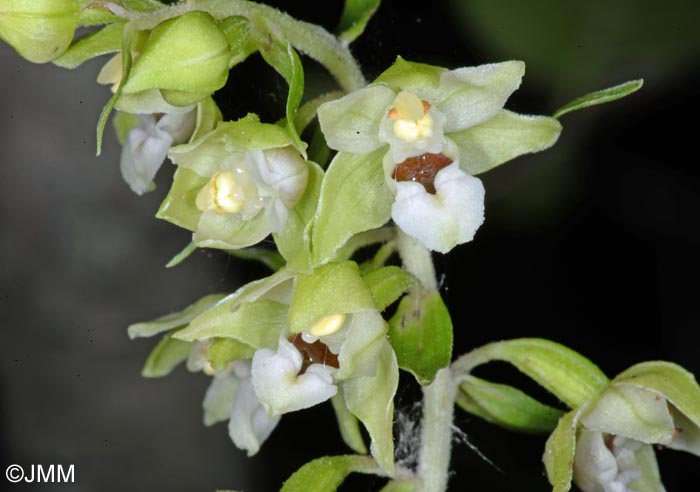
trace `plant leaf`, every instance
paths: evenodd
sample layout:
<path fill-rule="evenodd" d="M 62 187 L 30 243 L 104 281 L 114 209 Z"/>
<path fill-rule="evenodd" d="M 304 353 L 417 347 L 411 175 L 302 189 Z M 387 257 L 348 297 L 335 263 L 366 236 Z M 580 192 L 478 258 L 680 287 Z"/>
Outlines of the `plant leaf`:
<path fill-rule="evenodd" d="M 612 87 L 590 93 L 575 99 L 557 110 L 552 117 L 557 119 L 567 113 L 586 108 L 592 106 L 614 101 L 627 96 L 639 90 L 643 85 L 643 79 L 637 79 Z"/>
<path fill-rule="evenodd" d="M 122 23 L 114 23 L 107 26 L 78 40 L 65 52 L 60 56 L 52 61 L 54 64 L 63 68 L 73 69 L 79 66 L 86 61 L 95 57 L 106 54 L 120 51 L 122 44 L 122 32 L 124 27 Z"/>
<path fill-rule="evenodd" d="M 553 488 L 551 492 L 568 492 L 571 487 L 571 483 L 573 476 L 573 467 L 576 445 L 576 435 L 578 424 L 578 411 L 571 411 L 559 420 L 558 425 L 548 439 L 545 446 L 545 452 L 543 458 L 548 479 Z"/>
<path fill-rule="evenodd" d="M 143 377 L 152 378 L 162 377 L 167 375 L 180 363 L 187 359 L 192 349 L 192 343 L 171 338 L 171 334 L 166 334 L 151 352 L 146 361 L 141 373 Z"/>
<path fill-rule="evenodd" d="M 383 474 L 373 459 L 363 456 L 347 455 L 327 456 L 310 461 L 304 465 L 285 481 L 280 492 L 335 492 L 340 485 L 349 474 L 355 472 L 367 474 Z"/>
<path fill-rule="evenodd" d="M 382 0 L 345 0 L 342 15 L 337 30 L 340 33 L 338 37 L 346 45 L 352 42 L 364 32 L 367 24 L 378 8 Z"/>

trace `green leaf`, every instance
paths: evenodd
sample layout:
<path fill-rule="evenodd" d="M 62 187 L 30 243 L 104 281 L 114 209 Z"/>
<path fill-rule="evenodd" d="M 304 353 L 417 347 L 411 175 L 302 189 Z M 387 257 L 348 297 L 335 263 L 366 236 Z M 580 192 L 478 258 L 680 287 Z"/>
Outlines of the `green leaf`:
<path fill-rule="evenodd" d="M 366 474 L 376 474 L 383 475 L 382 471 L 378 468 L 376 463 L 370 457 L 351 455 L 343 455 L 341 456 L 329 456 L 316 459 L 305 464 L 286 480 L 280 492 L 335 492 L 349 474 L 355 472 Z"/>
<path fill-rule="evenodd" d="M 312 257 L 314 264 L 319 265 L 332 260 L 337 251 L 355 234 L 380 227 L 389 220 L 394 197 L 389 190 L 385 180 L 382 160 L 386 152 L 383 147 L 369 154 L 358 154 L 338 153 L 330 165 L 323 182 L 318 206 L 312 227 Z"/>
<path fill-rule="evenodd" d="M 398 56 L 394 64 L 381 74 L 373 83 L 385 83 L 392 88 L 394 92 L 398 92 L 403 89 L 419 89 L 427 87 L 437 87 L 440 81 L 441 73 L 446 70 L 440 67 L 408 61 Z"/>
<path fill-rule="evenodd" d="M 213 306 L 219 301 L 224 298 L 224 294 L 213 294 L 204 297 L 181 311 L 163 316 L 152 321 L 133 324 L 128 327 L 128 334 L 131 339 L 142 337 L 149 337 L 178 327 L 185 326 L 199 315 Z"/>
<path fill-rule="evenodd" d="M 450 362 L 452 354 L 453 330 L 451 319 L 448 311 L 439 293 L 433 290 L 427 291 L 419 290 L 403 298 L 395 314 L 389 321 L 389 337 L 396 354 L 400 368 L 413 374 L 421 385 L 430 384 L 440 369 L 446 367 Z"/>
<path fill-rule="evenodd" d="M 156 217 L 191 231 L 196 231 L 202 212 L 197 208 L 195 203 L 196 197 L 201 188 L 208 182 L 207 178 L 202 176 L 191 170 L 183 167 L 178 167 L 173 178 L 173 182 L 169 191 L 156 213 Z"/>
<path fill-rule="evenodd" d="M 165 266 L 167 268 L 171 268 L 178 265 L 188 258 L 192 253 L 198 249 L 196 244 L 194 242 L 190 242 L 187 246 L 172 258 Z"/>
<path fill-rule="evenodd" d="M 201 340 L 218 337 L 235 339 L 256 349 L 265 348 L 276 349 L 280 335 L 287 326 L 287 305 L 267 299 L 260 299 L 256 301 L 243 303 L 235 311 L 231 311 L 228 303 L 221 303 L 196 318 L 185 328 L 176 332 L 173 336 L 179 339 L 188 341 Z"/>
<path fill-rule="evenodd" d="M 65 52 L 60 56 L 52 61 L 54 64 L 63 68 L 73 69 L 90 59 L 102 55 L 120 51 L 122 40 L 123 23 L 114 23 L 107 26 L 78 40 Z"/>
<path fill-rule="evenodd" d="M 371 271 L 364 276 L 365 283 L 370 287 L 377 309 L 381 312 L 394 302 L 406 292 L 418 285 L 417 279 L 409 272 L 399 267 L 393 266 L 388 266 Z"/>
<path fill-rule="evenodd" d="M 459 358 L 452 366 L 453 373 L 458 377 L 468 373 L 476 366 L 495 360 L 508 362 L 556 396 L 571 408 L 577 408 L 591 398 L 596 396 L 606 387 L 608 380 L 601 370 L 590 361 L 576 352 L 562 345 L 545 339 L 523 338 L 488 344 Z"/>
<path fill-rule="evenodd" d="M 293 297 L 289 310 L 289 328 L 292 333 L 307 331 L 317 322 L 326 317 L 338 314 L 350 314 L 364 310 L 375 310 L 375 305 L 371 292 L 361 276 L 358 266 L 355 262 L 348 261 L 341 263 L 331 263 L 318 268 L 311 274 L 296 274 Z"/>
<path fill-rule="evenodd" d="M 636 79 L 616 86 L 601 90 L 579 97 L 560 108 L 553 114 L 553 118 L 559 118 L 565 114 L 592 106 L 614 101 L 627 96 L 639 90 L 643 85 L 643 79 Z"/>
<path fill-rule="evenodd" d="M 339 38 L 343 43 L 348 44 L 353 41 L 363 33 L 368 22 L 379 7 L 381 0 L 345 0 L 344 7 L 339 24 L 337 29 L 340 33 Z"/>
<path fill-rule="evenodd" d="M 466 411 L 502 427 L 521 432 L 545 433 L 553 431 L 557 423 L 564 413 L 560 410 L 541 403 L 517 389 L 507 385 L 497 384 L 468 375 L 461 383 L 456 403 Z"/>
<path fill-rule="evenodd" d="M 224 86 L 228 75 L 229 47 L 227 39 L 209 14 L 201 11 L 192 11 L 159 24 L 151 33 L 142 51 L 122 89 L 124 93 L 131 94 L 153 89 L 176 91 L 171 96 L 187 93 L 201 99 Z M 177 105 L 187 105 L 193 101 L 172 101 Z"/>
<path fill-rule="evenodd" d="M 232 400 L 241 381 L 232 374 L 217 374 L 213 378 L 206 392 L 202 403 L 203 413 L 203 421 L 205 426 L 210 426 L 229 419 L 231 415 Z"/>
<path fill-rule="evenodd" d="M 355 452 L 361 454 L 365 454 L 368 452 L 361 433 L 358 420 L 347 408 L 341 386 L 338 393 L 330 399 L 334 409 L 340 432 L 344 442 Z"/>
<path fill-rule="evenodd" d="M 306 189 L 299 202 L 290 210 L 283 233 L 273 233 L 275 244 L 291 269 L 307 273 L 311 269 L 310 234 L 310 224 L 317 208 L 323 179 L 323 172 L 319 166 L 312 162 L 308 162 L 308 179 Z"/>
<path fill-rule="evenodd" d="M 395 354 L 391 346 L 384 337 L 378 337 L 368 352 L 372 355 L 371 364 L 376 367 L 375 373 L 371 375 L 354 377 L 342 383 L 347 407 L 363 424 L 369 433 L 371 440 L 370 450 L 377 463 L 392 476 L 394 471 L 394 451 L 392 430 L 394 405 L 393 401 L 398 384 L 398 367 Z"/>
<path fill-rule="evenodd" d="M 502 164 L 520 155 L 542 151 L 552 146 L 557 140 L 562 128 L 558 121 L 550 117 L 521 115 L 503 109 L 494 117 L 480 124 L 448 135 L 459 148 L 460 162 L 460 168 L 470 175 L 478 175 Z"/>
<path fill-rule="evenodd" d="M 548 479 L 553 488 L 552 492 L 568 492 L 571 487 L 571 483 L 573 475 L 573 467 L 576 445 L 576 436 L 578 425 L 578 411 L 572 411 L 561 418 L 557 426 L 546 442 L 545 451 L 543 458 Z"/>
<path fill-rule="evenodd" d="M 254 348 L 244 343 L 232 338 L 214 338 L 208 342 L 206 350 L 206 358 L 215 370 L 223 370 L 232 362 L 239 360 L 251 359 L 255 351 Z"/>
<path fill-rule="evenodd" d="M 167 375 L 179 364 L 187 359 L 192 349 L 192 343 L 171 338 L 171 334 L 166 334 L 151 352 L 146 361 L 141 373 L 143 377 L 154 378 L 162 377 Z"/>
<path fill-rule="evenodd" d="M 306 146 L 301 140 L 295 124 L 296 115 L 304 93 L 304 75 L 302 63 L 298 55 L 290 43 L 283 44 L 271 35 L 263 38 L 266 42 L 259 46 L 261 54 L 267 63 L 273 67 L 288 82 L 289 88 L 286 105 L 286 126 L 292 141 L 292 145 L 306 158 Z"/>
<path fill-rule="evenodd" d="M 320 126 L 329 147 L 343 152 L 360 153 L 371 152 L 378 148 L 383 147 L 386 154 L 386 146 L 379 138 L 379 125 L 397 95 L 393 90 L 381 84 L 369 86 L 349 94 L 339 99 L 322 104 L 318 109 L 318 117 Z"/>

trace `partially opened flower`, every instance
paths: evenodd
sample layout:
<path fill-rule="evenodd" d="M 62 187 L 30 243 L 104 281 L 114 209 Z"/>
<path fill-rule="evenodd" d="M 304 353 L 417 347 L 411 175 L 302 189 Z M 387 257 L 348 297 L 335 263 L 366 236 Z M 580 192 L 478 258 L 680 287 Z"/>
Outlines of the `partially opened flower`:
<path fill-rule="evenodd" d="M 321 106 L 318 113 L 322 130 L 331 148 L 348 153 L 369 153 L 386 146 L 383 162 L 386 184 L 395 196 L 390 215 L 399 227 L 429 249 L 445 253 L 457 245 L 471 240 L 483 220 L 484 206 L 484 191 L 481 182 L 473 176 L 521 154 L 542 150 L 556 142 L 561 126 L 552 118 L 520 116 L 504 110 L 503 106 L 510 95 L 520 84 L 524 69 L 522 62 L 510 62 L 451 70 L 399 60 L 368 87 Z M 377 165 L 370 158 L 367 165 Z"/>
<path fill-rule="evenodd" d="M 194 231 L 193 240 L 198 246 L 231 249 L 241 248 L 255 244 L 272 232 L 281 233 L 284 229 L 290 210 L 298 203 L 306 189 L 310 164 L 292 147 L 288 133 L 279 126 L 260 123 L 255 116 L 250 115 L 238 121 L 220 123 L 215 130 L 188 144 L 172 148 L 169 156 L 180 168 L 176 174 L 170 193 L 161 207 L 158 216 Z"/>

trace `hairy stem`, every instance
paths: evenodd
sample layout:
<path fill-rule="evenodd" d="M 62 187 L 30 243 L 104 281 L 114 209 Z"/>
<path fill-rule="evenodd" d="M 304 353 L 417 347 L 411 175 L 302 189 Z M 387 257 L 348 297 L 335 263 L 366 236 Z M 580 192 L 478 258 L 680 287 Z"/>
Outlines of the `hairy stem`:
<path fill-rule="evenodd" d="M 452 441 L 454 403 L 457 391 L 449 368 L 444 368 L 438 372 L 434 381 L 423 389 L 424 398 L 423 403 L 423 416 L 421 424 L 421 446 L 419 454 L 418 474 L 422 480 L 423 487 L 421 492 L 443 492 L 447 490 Z"/>

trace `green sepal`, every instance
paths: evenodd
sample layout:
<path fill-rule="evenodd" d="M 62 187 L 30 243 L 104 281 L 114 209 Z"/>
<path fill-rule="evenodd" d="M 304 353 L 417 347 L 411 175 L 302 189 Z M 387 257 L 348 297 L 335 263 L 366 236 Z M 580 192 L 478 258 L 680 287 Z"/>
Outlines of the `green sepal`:
<path fill-rule="evenodd" d="M 417 290 L 402 299 L 395 314 L 389 321 L 389 337 L 396 354 L 400 368 L 413 374 L 421 385 L 430 384 L 439 370 L 447 366 L 450 362 L 452 356 L 453 330 L 451 319 L 448 311 L 439 293 L 433 290 Z"/>
<path fill-rule="evenodd" d="M 395 62 L 376 79 L 373 83 L 383 83 L 389 85 L 396 93 L 403 89 L 417 89 L 427 87 L 438 87 L 440 80 L 440 75 L 446 69 L 426 64 L 407 61 L 399 55 Z"/>
<path fill-rule="evenodd" d="M 195 102 L 185 97 L 188 93 L 194 97 L 203 98 L 224 86 L 228 75 L 229 46 L 226 38 L 212 17 L 207 13 L 200 11 L 192 11 L 159 24 L 150 34 L 142 51 L 122 89 L 125 94 L 132 94 L 153 89 L 174 91 L 165 99 L 169 97 L 178 105 L 185 105 Z"/>
<path fill-rule="evenodd" d="M 340 33 L 338 37 L 343 44 L 349 44 L 363 33 L 367 24 L 378 8 L 382 0 L 345 0 L 343 9 L 337 30 Z"/>
<path fill-rule="evenodd" d="M 256 349 L 265 348 L 273 349 L 277 347 L 280 335 L 286 327 L 287 315 L 287 305 L 269 299 L 259 299 L 253 302 L 246 302 L 240 305 L 235 311 L 231 311 L 230 304 L 226 302 L 222 302 L 197 317 L 185 328 L 176 332 L 173 337 L 186 341 L 203 340 L 218 337 L 235 339 Z"/>
<path fill-rule="evenodd" d="M 165 266 L 167 268 L 171 268 L 176 266 L 183 262 L 187 258 L 198 249 L 197 245 L 193 242 L 191 242 L 172 258 L 168 262 Z"/>
<path fill-rule="evenodd" d="M 400 267 L 392 266 L 388 266 L 373 270 L 364 275 L 365 283 L 369 286 L 377 308 L 380 312 L 383 311 L 405 293 L 418 285 L 418 281 L 415 276 Z"/>
<path fill-rule="evenodd" d="M 519 390 L 508 385 L 498 384 L 483 380 L 470 375 L 462 379 L 457 397 L 456 402 L 462 409 L 487 421 L 511 430 L 530 433 L 547 433 L 553 430 L 564 413 L 560 410 L 541 403 Z"/>
<path fill-rule="evenodd" d="M 359 422 L 356 416 L 350 412 L 346 405 L 341 385 L 338 393 L 330 399 L 334 409 L 338 425 L 343 441 L 354 451 L 359 454 L 367 454 L 367 449 L 359 427 Z"/>
<path fill-rule="evenodd" d="M 141 375 L 148 378 L 156 378 L 166 376 L 179 364 L 187 359 L 192 349 L 192 343 L 171 338 L 171 333 L 167 333 L 159 342 L 149 355 L 142 370 Z"/>
<path fill-rule="evenodd" d="M 163 332 L 186 325 L 199 315 L 213 306 L 219 301 L 224 298 L 224 294 L 212 294 L 202 298 L 193 304 L 181 311 L 163 316 L 152 321 L 133 324 L 128 327 L 128 334 L 131 339 L 142 337 L 150 337 Z"/>
<path fill-rule="evenodd" d="M 277 71 L 287 82 L 289 87 L 285 109 L 286 119 L 286 127 L 292 140 L 292 144 L 306 160 L 306 145 L 302 142 L 295 124 L 296 115 L 304 94 L 304 72 L 300 57 L 289 42 L 283 43 L 276 39 L 272 33 L 262 37 L 262 41 L 259 45 L 259 50 L 265 61 Z"/>
<path fill-rule="evenodd" d="M 229 69 L 230 68 L 244 61 L 249 55 L 257 51 L 257 44 L 252 35 L 252 30 L 250 22 L 246 17 L 238 16 L 232 16 L 220 21 L 219 26 L 226 37 L 230 47 Z"/>
<path fill-rule="evenodd" d="M 232 338 L 213 338 L 207 343 L 206 352 L 206 358 L 215 370 L 223 370 L 232 362 L 239 360 L 252 359 L 255 349 L 251 346 Z"/>
<path fill-rule="evenodd" d="M 173 224 L 191 231 L 195 231 L 202 213 L 196 206 L 195 202 L 197 194 L 204 185 L 208 182 L 207 178 L 200 175 L 195 172 L 183 167 L 178 167 L 175 172 L 170 190 L 161 204 L 156 214 L 157 218 L 167 221 Z"/>
<path fill-rule="evenodd" d="M 543 116 L 522 115 L 505 110 L 501 110 L 497 115 L 480 124 L 449 134 L 449 138 L 453 140 L 459 149 L 460 163 L 460 168 L 470 175 L 478 175 L 502 164 L 520 155 L 542 151 L 550 147 L 557 141 L 562 128 L 560 123 L 555 119 Z"/>
<path fill-rule="evenodd" d="M 322 184 L 318 207 L 312 227 L 312 258 L 315 265 L 323 264 L 333 259 L 337 251 L 355 234 L 377 228 L 385 224 L 389 219 L 394 198 L 386 183 L 382 163 L 386 151 L 383 147 L 368 154 L 338 153 L 329 166 Z"/>
<path fill-rule="evenodd" d="M 193 133 L 189 140 L 191 142 L 196 140 L 202 137 L 208 133 L 214 130 L 223 119 L 222 113 L 215 102 L 210 96 L 198 103 L 195 128 Z"/>
<path fill-rule="evenodd" d="M 140 121 L 139 117 L 137 115 L 120 111 L 117 111 L 112 120 L 113 127 L 114 127 L 118 142 L 122 145 L 124 144 L 130 131 L 134 128 L 139 125 Z"/>
<path fill-rule="evenodd" d="M 122 42 L 122 32 L 124 27 L 122 23 L 113 23 L 103 28 L 80 39 L 76 42 L 65 52 L 60 56 L 52 61 L 54 64 L 63 68 L 73 69 L 79 66 L 86 61 L 95 57 L 106 54 L 120 51 Z"/>
<path fill-rule="evenodd" d="M 349 455 L 327 456 L 313 460 L 305 464 L 285 481 L 280 492 L 335 492 L 349 474 L 355 472 L 359 473 L 384 475 L 373 459 L 365 456 Z"/>
<path fill-rule="evenodd" d="M 297 274 L 295 278 L 293 298 L 289 310 L 289 326 L 291 333 L 297 333 L 308 330 L 318 321 L 328 316 L 339 314 L 350 314 L 364 310 L 375 310 L 375 305 L 371 292 L 361 275 L 358 266 L 355 262 L 348 261 L 341 263 L 331 263 L 318 268 L 311 274 Z"/>
<path fill-rule="evenodd" d="M 548 480 L 553 487 L 552 492 L 569 492 L 573 476 L 573 466 L 576 447 L 576 442 L 579 414 L 579 410 L 575 410 L 568 413 L 561 418 L 557 426 L 548 439 L 546 443 L 543 459 Z"/>
<path fill-rule="evenodd" d="M 115 22 L 120 22 L 123 20 L 115 14 L 104 8 L 92 8 L 85 5 L 78 11 L 78 26 L 85 27 L 99 25 L 103 25 Z"/>
<path fill-rule="evenodd" d="M 78 18 L 79 4 L 78 0 L 3 0 L 0 10 L 0 38 L 9 44 L 23 57 L 32 63 L 46 63 L 56 58 L 67 50 L 72 40 L 78 24 Z"/>
<path fill-rule="evenodd" d="M 280 233 L 272 233 L 275 243 L 281 255 L 285 258 L 290 269 L 302 272 L 309 272 L 312 267 L 310 244 L 311 240 L 310 235 L 311 223 L 318 204 L 324 174 L 322 170 L 317 164 L 307 161 L 308 167 L 308 179 L 305 191 L 299 202 L 289 211 L 284 230 Z"/>
<path fill-rule="evenodd" d="M 507 362 L 535 381 L 571 408 L 578 408 L 591 398 L 596 396 L 608 385 L 608 379 L 596 365 L 578 353 L 560 344 L 548 340 L 535 338 L 523 338 L 487 344 L 461 357 L 453 363 L 452 367 L 456 377 L 468 373 L 478 365 L 497 360 Z"/>
<path fill-rule="evenodd" d="M 593 92 L 575 99 L 560 108 L 554 113 L 552 117 L 557 119 L 567 113 L 592 106 L 614 101 L 627 96 L 639 90 L 643 85 L 643 79 L 636 79 L 616 86 Z"/>

